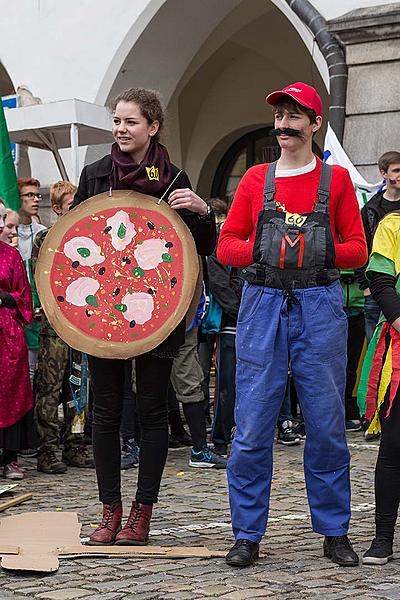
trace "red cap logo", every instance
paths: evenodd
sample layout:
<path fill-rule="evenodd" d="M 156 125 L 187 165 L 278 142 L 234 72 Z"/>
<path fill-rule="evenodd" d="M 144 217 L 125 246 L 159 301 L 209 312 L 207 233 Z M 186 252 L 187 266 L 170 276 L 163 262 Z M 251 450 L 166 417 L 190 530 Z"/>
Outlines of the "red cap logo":
<path fill-rule="evenodd" d="M 317 116 L 322 116 L 322 102 L 320 96 L 313 87 L 302 82 L 297 82 L 287 86 L 281 90 L 275 91 L 267 95 L 266 100 L 270 105 L 275 105 L 284 99 L 285 96 L 289 96 L 292 98 L 302 106 L 309 109 L 313 109 Z"/>

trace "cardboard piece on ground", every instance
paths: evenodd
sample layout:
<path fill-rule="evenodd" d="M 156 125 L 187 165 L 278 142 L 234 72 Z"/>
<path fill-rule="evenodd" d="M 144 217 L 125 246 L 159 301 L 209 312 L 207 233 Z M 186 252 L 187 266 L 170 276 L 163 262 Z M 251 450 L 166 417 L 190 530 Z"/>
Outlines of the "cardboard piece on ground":
<path fill-rule="evenodd" d="M 85 546 L 80 543 L 80 532 L 81 526 L 78 521 L 77 513 L 61 512 L 31 512 L 0 519 L 0 546 L 1 566 L 6 569 L 51 572 L 56 571 L 59 566 L 59 558 L 69 558 L 87 556 L 126 557 L 143 558 L 148 557 L 157 558 L 180 558 L 193 557 L 208 558 L 224 556 L 224 552 L 210 550 L 204 547 L 124 546 Z"/>
<path fill-rule="evenodd" d="M 11 546 L 5 545 L 1 544 L 3 545 L 0 545 L 0 558 L 3 554 L 7 554 L 18 555 L 19 553 L 19 547 L 15 546 Z"/>
<path fill-rule="evenodd" d="M 78 521 L 77 513 L 41 512 L 30 512 L 0 519 L 0 536 L 1 544 L 20 547 L 18 555 L 12 555 L 2 554 L 1 566 L 6 569 L 52 572 L 59 568 L 58 550 L 59 546 L 79 545 L 81 526 Z"/>
<path fill-rule="evenodd" d="M 78 556 L 112 556 L 144 558 L 152 557 L 153 558 L 180 558 L 195 557 L 206 558 L 221 557 L 225 556 L 226 552 L 211 550 L 205 547 L 177 547 L 155 546 L 81 546 L 60 547 L 59 554 L 60 558 Z"/>
<path fill-rule="evenodd" d="M 21 494 L 16 496 L 12 496 L 12 497 L 5 501 L 0 503 L 0 512 L 2 512 L 12 507 L 20 504 L 29 500 L 33 497 L 32 493 L 24 493 L 26 494 Z"/>

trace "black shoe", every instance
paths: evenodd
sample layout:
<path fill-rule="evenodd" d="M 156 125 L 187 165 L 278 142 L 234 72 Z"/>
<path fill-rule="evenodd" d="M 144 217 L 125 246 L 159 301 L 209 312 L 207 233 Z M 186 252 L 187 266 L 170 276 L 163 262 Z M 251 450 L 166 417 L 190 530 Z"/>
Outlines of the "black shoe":
<path fill-rule="evenodd" d="M 238 539 L 232 548 L 226 556 L 226 560 L 227 564 L 232 566 L 239 567 L 244 567 L 252 565 L 259 556 L 259 544 L 246 539 Z"/>
<path fill-rule="evenodd" d="M 368 430 L 370 425 L 370 421 L 368 421 L 365 417 L 361 417 L 361 425 L 364 435 L 364 439 L 367 441 L 371 441 L 376 440 L 380 438 L 380 433 L 368 433 Z"/>
<path fill-rule="evenodd" d="M 393 557 L 393 553 L 392 540 L 385 538 L 374 538 L 369 549 L 365 552 L 362 559 L 362 563 L 369 565 L 382 565 L 388 563 Z"/>
<path fill-rule="evenodd" d="M 190 436 L 183 427 L 182 430 L 170 434 L 169 439 L 169 448 L 177 448 L 185 446 L 190 448 L 193 444 Z"/>
<path fill-rule="evenodd" d="M 227 445 L 221 444 L 214 444 L 214 453 L 220 456 L 227 457 L 227 454 L 228 450 Z"/>
<path fill-rule="evenodd" d="M 304 421 L 301 421 L 293 425 L 293 431 L 300 439 L 304 440 L 306 437 L 305 426 Z"/>
<path fill-rule="evenodd" d="M 293 445 L 297 445 L 301 443 L 300 437 L 294 431 L 292 421 L 288 420 L 283 421 L 285 422 L 278 424 L 278 429 L 277 442 L 281 444 L 289 446 Z"/>
<path fill-rule="evenodd" d="M 357 555 L 354 551 L 346 534 L 342 536 L 333 536 L 335 537 L 326 536 L 323 544 L 324 557 L 331 559 L 335 563 L 341 566 L 357 566 L 359 563 L 359 559 Z"/>

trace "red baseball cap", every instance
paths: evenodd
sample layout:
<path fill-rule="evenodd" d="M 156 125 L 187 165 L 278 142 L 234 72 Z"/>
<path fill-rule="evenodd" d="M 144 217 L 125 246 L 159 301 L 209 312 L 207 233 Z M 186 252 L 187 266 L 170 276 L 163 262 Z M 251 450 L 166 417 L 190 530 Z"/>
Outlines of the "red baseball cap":
<path fill-rule="evenodd" d="M 313 109 L 317 116 L 322 116 L 322 102 L 320 96 L 313 87 L 302 82 L 297 82 L 287 86 L 281 90 L 273 92 L 267 95 L 266 100 L 269 104 L 274 105 L 278 104 L 284 96 L 289 96 L 292 98 L 302 106 L 309 109 Z"/>

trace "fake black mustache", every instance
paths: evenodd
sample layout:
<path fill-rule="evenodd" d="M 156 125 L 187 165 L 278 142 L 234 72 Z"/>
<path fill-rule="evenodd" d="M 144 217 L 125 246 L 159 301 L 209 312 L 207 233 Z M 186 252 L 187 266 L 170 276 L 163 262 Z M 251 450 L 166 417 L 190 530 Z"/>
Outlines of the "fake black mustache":
<path fill-rule="evenodd" d="M 296 129 L 288 128 L 277 128 L 270 131 L 270 135 L 278 136 L 281 135 L 287 135 L 287 136 L 303 138 L 303 136 L 302 132 Z"/>

